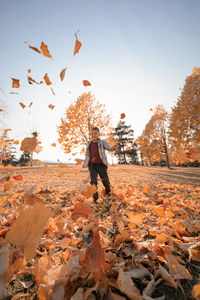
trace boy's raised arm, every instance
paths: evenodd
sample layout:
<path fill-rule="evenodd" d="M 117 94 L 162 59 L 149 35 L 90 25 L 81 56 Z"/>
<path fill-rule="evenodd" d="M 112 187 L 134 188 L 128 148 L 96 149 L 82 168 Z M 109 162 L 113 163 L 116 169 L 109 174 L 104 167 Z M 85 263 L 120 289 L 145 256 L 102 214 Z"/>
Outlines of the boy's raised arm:
<path fill-rule="evenodd" d="M 107 141 L 104 140 L 104 148 L 108 151 L 113 151 L 118 149 L 118 145 L 110 146 Z"/>

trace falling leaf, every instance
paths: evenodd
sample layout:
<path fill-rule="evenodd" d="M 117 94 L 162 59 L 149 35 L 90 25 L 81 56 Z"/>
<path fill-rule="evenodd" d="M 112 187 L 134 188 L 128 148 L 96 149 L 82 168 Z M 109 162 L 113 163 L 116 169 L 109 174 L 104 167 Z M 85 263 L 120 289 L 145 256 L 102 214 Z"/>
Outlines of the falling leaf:
<path fill-rule="evenodd" d="M 54 109 L 55 105 L 51 104 L 49 104 L 48 106 L 52 111 Z"/>
<path fill-rule="evenodd" d="M 29 45 L 29 48 L 39 53 L 40 55 L 41 53 L 41 51 L 37 48 Z M 27 43 L 29 42 L 24 42 Z"/>
<path fill-rule="evenodd" d="M 29 107 L 30 108 L 32 106 L 33 102 L 30 102 Z"/>
<path fill-rule="evenodd" d="M 51 145 L 52 147 L 56 147 L 56 143 L 52 143 Z"/>
<path fill-rule="evenodd" d="M 12 82 L 13 80 L 12 84 L 12 88 L 19 88 L 20 86 L 19 79 L 12 78 Z"/>
<path fill-rule="evenodd" d="M 4 290 L 7 282 L 8 277 L 8 273 L 7 275 L 9 265 L 8 262 L 9 253 L 8 252 L 9 248 L 8 244 L 6 244 L 0 248 L 0 298 L 3 299 Z"/>
<path fill-rule="evenodd" d="M 123 113 L 122 112 L 120 118 L 123 119 L 125 118 L 125 114 Z"/>
<path fill-rule="evenodd" d="M 27 151 L 31 152 L 35 151 L 37 145 L 37 141 L 36 137 L 30 137 L 32 138 L 26 137 L 28 138 L 24 138 L 21 143 L 20 150 L 23 151 Z"/>
<path fill-rule="evenodd" d="M 11 92 L 8 94 L 19 94 L 16 92 Z"/>
<path fill-rule="evenodd" d="M 87 80 L 83 80 L 83 85 L 86 86 L 91 86 L 91 83 Z"/>
<path fill-rule="evenodd" d="M 82 43 L 78 40 L 77 35 L 77 34 L 79 30 L 75 33 L 75 35 L 76 39 L 74 53 L 74 57 L 76 54 L 76 52 L 77 54 L 82 46 Z"/>
<path fill-rule="evenodd" d="M 21 102 L 19 102 L 20 105 L 23 109 L 27 106 Z"/>
<path fill-rule="evenodd" d="M 52 84 L 47 74 L 47 72 L 44 77 L 43 77 L 45 81 L 46 85 L 51 85 Z"/>
<path fill-rule="evenodd" d="M 27 72 L 30 73 L 31 73 L 31 69 L 28 69 Z"/>
<path fill-rule="evenodd" d="M 50 87 L 50 88 L 52 92 L 54 96 L 55 94 L 55 93 L 52 87 Z"/>
<path fill-rule="evenodd" d="M 39 83 L 35 81 L 32 77 L 28 76 L 27 77 L 29 85 L 30 84 L 34 83 L 39 84 Z"/>
<path fill-rule="evenodd" d="M 64 77 L 65 77 L 65 73 L 67 68 L 65 68 L 61 71 L 60 76 L 61 81 L 63 81 Z"/>
<path fill-rule="evenodd" d="M 41 44 L 40 48 L 42 52 L 42 53 L 45 57 L 52 58 L 52 57 L 49 52 L 48 47 L 44 42 L 41 42 Z"/>
<path fill-rule="evenodd" d="M 23 179 L 22 175 L 15 175 L 17 176 L 13 176 L 13 180 L 14 179 L 18 181 L 24 180 Z"/>
<path fill-rule="evenodd" d="M 41 233 L 42 233 L 51 214 L 51 212 L 44 204 L 40 203 L 36 203 L 33 207 L 26 209 L 17 219 L 13 224 L 10 230 L 6 236 L 6 240 L 13 244 L 17 247 L 21 247 L 24 251 L 24 254 L 26 258 L 27 262 L 31 262 L 35 255 L 36 248 L 38 244 L 40 237 Z"/>
<path fill-rule="evenodd" d="M 153 108 L 150 108 L 150 111 L 153 111 Z"/>

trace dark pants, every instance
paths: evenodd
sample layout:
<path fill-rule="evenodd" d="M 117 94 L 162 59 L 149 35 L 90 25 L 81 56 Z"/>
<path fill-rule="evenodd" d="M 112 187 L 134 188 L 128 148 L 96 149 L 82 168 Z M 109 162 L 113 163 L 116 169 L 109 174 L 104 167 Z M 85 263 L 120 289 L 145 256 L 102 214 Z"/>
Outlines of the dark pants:
<path fill-rule="evenodd" d="M 103 164 L 94 164 L 90 163 L 89 166 L 90 175 L 91 181 L 90 180 L 91 185 L 95 184 L 97 188 L 98 185 L 97 180 L 98 173 L 100 177 L 105 188 L 106 195 L 107 194 L 109 194 L 111 190 L 110 188 L 110 184 L 107 171 L 107 166 Z M 96 201 L 98 198 L 98 192 L 94 193 L 96 194 L 93 194 L 93 199 Z"/>

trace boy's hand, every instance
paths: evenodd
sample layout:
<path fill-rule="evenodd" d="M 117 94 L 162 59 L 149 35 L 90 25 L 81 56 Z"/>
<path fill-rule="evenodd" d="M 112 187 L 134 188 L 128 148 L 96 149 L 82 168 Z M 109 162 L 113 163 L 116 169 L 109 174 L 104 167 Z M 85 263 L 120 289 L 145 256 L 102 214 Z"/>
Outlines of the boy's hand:
<path fill-rule="evenodd" d="M 114 150 L 117 150 L 118 149 L 118 145 L 117 144 L 113 146 Z"/>

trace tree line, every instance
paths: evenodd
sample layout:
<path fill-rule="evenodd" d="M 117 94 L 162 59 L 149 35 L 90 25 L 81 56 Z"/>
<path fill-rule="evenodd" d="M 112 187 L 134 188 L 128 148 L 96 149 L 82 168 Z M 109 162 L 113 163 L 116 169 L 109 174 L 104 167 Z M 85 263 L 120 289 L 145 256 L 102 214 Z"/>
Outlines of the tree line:
<path fill-rule="evenodd" d="M 146 125 L 141 135 L 134 140 L 134 130 L 124 120 L 125 115 L 121 113 L 121 117 L 115 128 L 111 123 L 111 116 L 106 113 L 105 105 L 98 102 L 90 92 L 82 94 L 72 103 L 67 107 L 59 125 L 57 127 L 57 131 L 59 136 L 58 141 L 66 154 L 75 155 L 84 154 L 85 148 L 90 138 L 91 130 L 94 126 L 99 128 L 101 132 L 101 137 L 106 139 L 111 144 L 118 143 L 118 150 L 114 153 L 117 158 L 119 164 L 138 164 L 152 166 L 184 166 L 200 166 L 200 68 L 194 68 L 192 74 L 186 78 L 181 94 L 170 113 L 166 111 L 162 105 L 158 105 L 154 110 L 152 116 Z M 1 162 L 5 165 L 9 163 L 15 165 L 25 165 L 32 160 L 33 153 L 28 151 L 24 151 L 18 161 L 15 156 L 15 148 L 12 141 L 7 135 L 6 129 L 0 136 L 0 152 Z"/>

